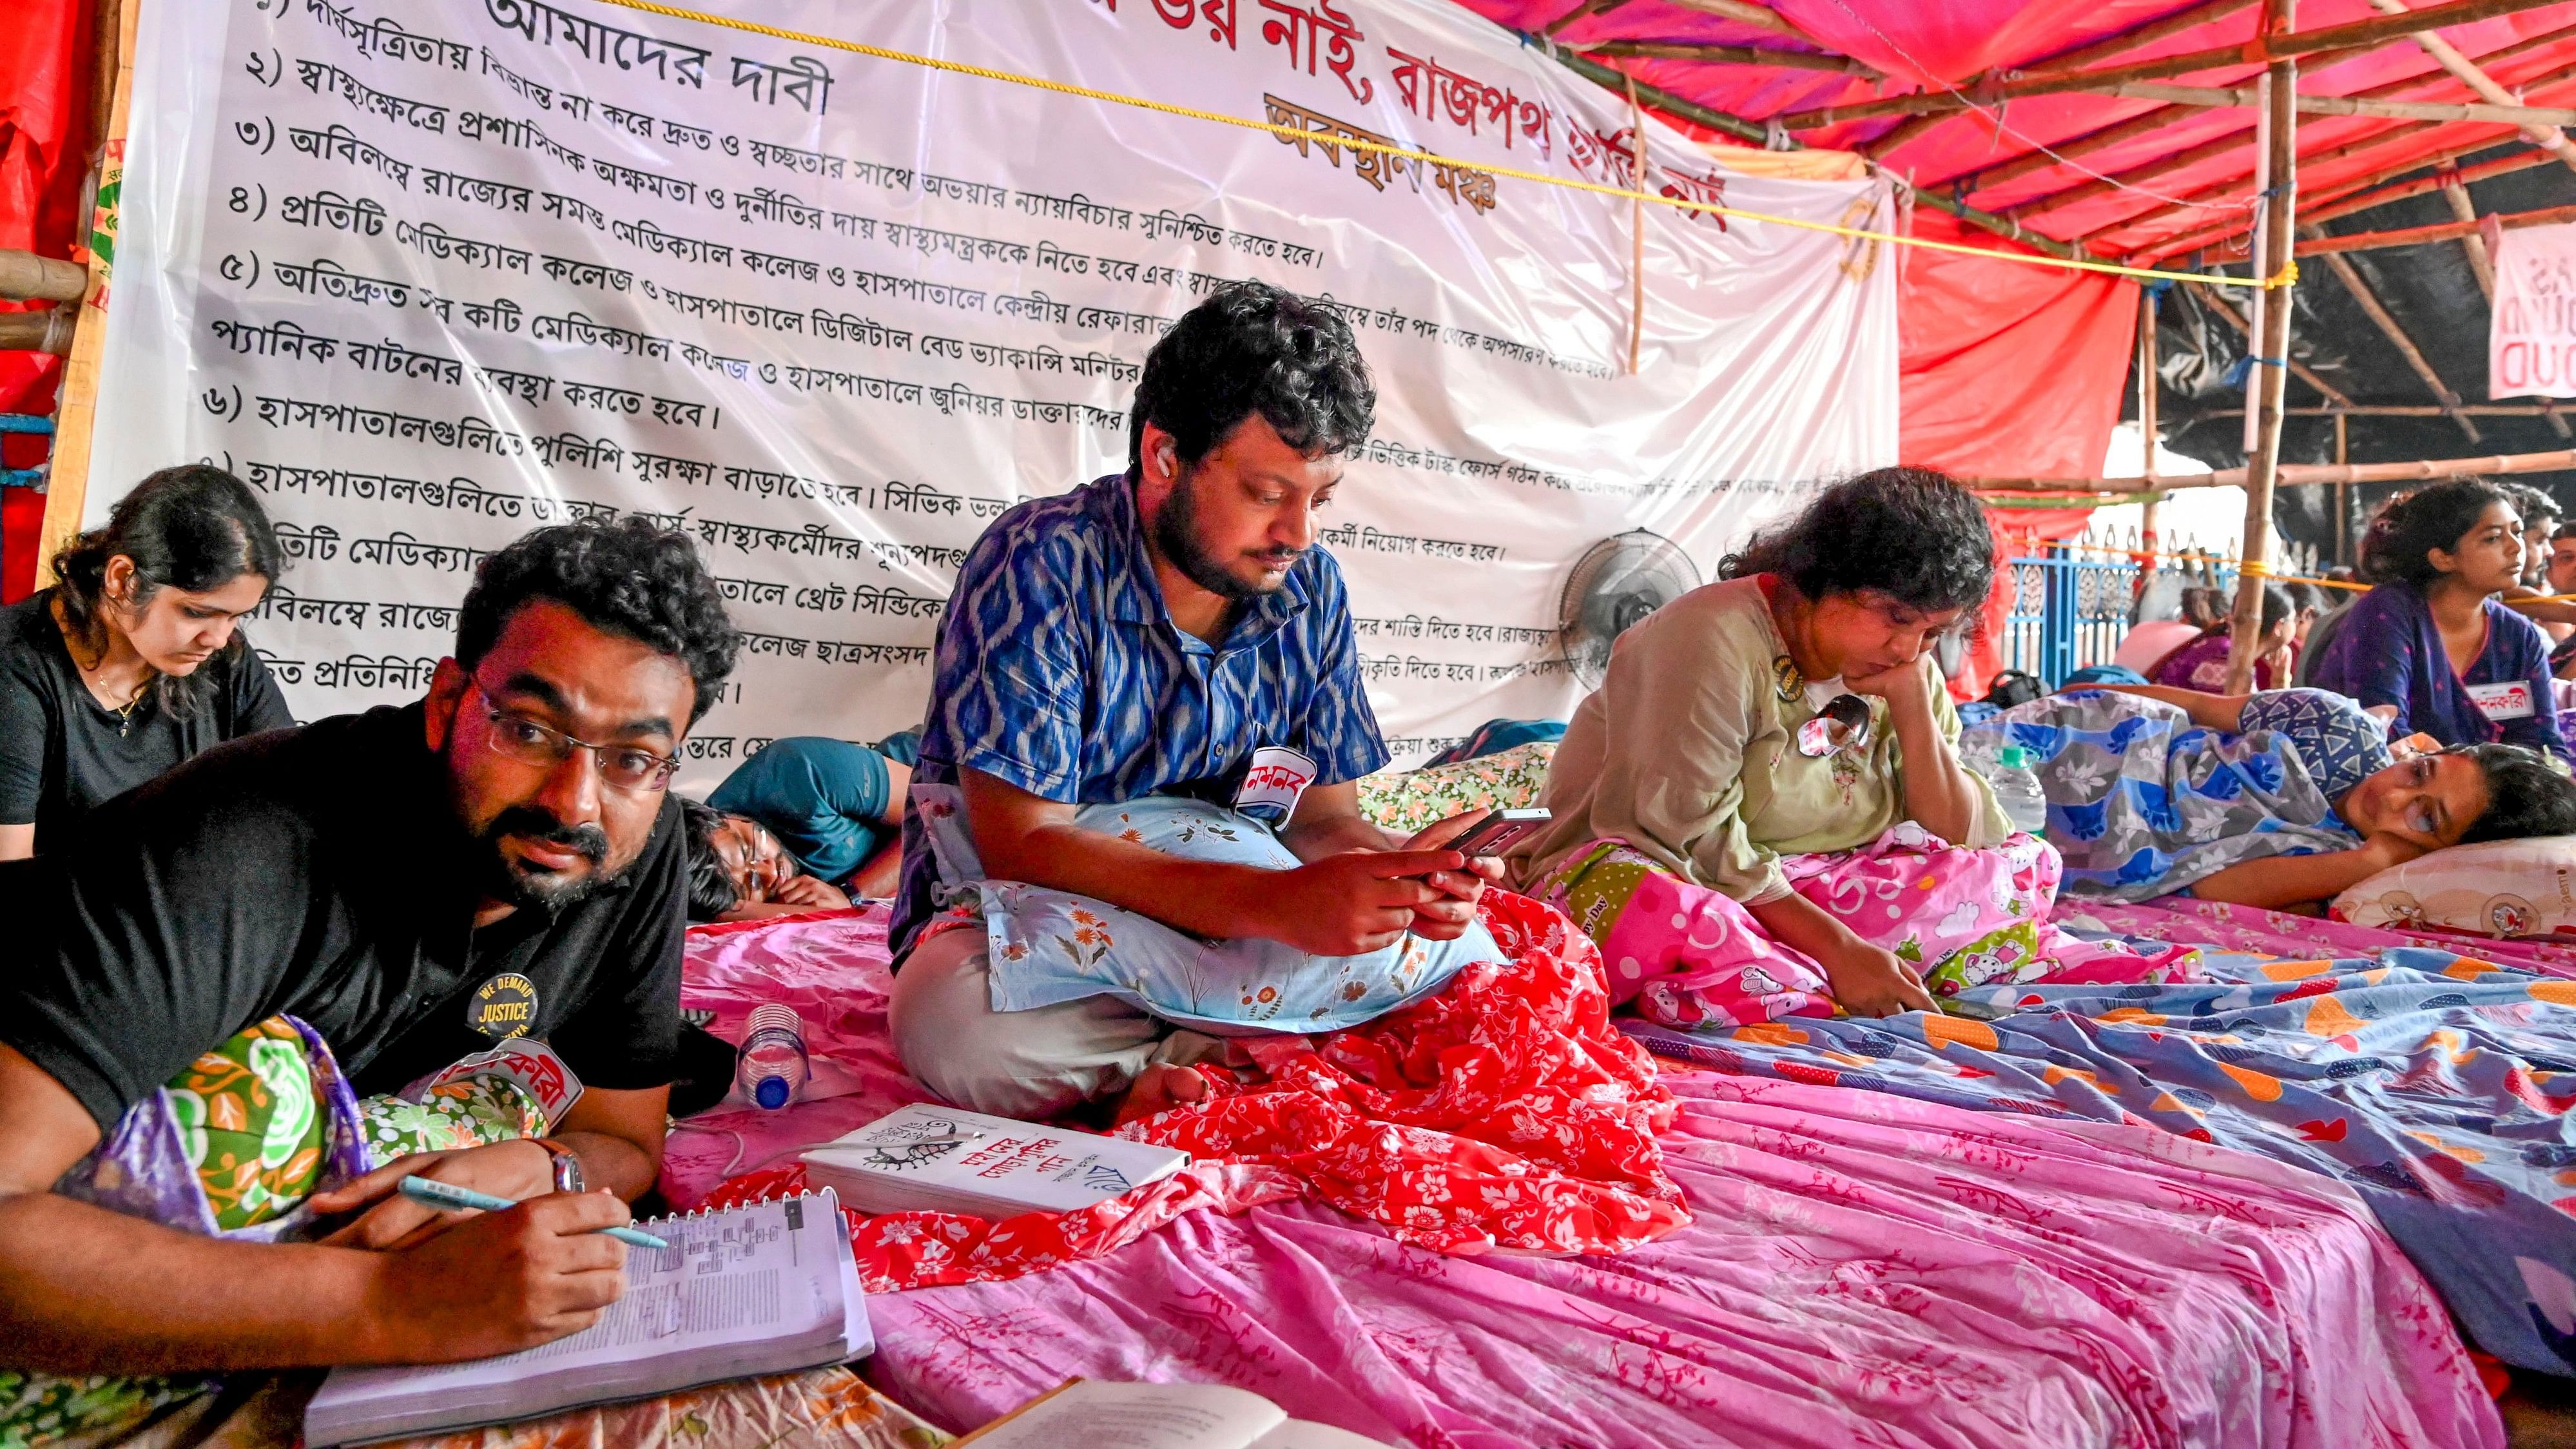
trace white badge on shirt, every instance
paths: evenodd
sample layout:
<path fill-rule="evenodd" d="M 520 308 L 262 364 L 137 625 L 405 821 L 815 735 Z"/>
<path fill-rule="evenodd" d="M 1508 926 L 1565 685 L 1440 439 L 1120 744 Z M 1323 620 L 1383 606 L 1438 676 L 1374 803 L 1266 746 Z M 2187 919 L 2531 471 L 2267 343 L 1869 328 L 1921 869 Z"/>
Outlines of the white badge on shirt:
<path fill-rule="evenodd" d="M 500 1076 L 521 1087 L 541 1109 L 550 1132 L 583 1093 L 583 1085 L 565 1063 L 545 1043 L 521 1037 L 505 1040 L 490 1051 L 473 1054 L 406 1087 L 400 1095 L 414 1102 L 425 1101 L 432 1088 L 478 1075 Z"/>
<path fill-rule="evenodd" d="M 1300 798 L 1317 773 L 1316 763 L 1296 750 L 1267 745 L 1254 751 L 1243 783 L 1234 799 L 1233 808 L 1276 827 L 1285 824 L 1293 815 Z"/>
<path fill-rule="evenodd" d="M 2536 712 L 2530 684 L 2526 681 L 2516 680 L 2497 683 L 2465 686 L 2469 697 L 2486 719 L 2497 722 L 2532 717 Z"/>

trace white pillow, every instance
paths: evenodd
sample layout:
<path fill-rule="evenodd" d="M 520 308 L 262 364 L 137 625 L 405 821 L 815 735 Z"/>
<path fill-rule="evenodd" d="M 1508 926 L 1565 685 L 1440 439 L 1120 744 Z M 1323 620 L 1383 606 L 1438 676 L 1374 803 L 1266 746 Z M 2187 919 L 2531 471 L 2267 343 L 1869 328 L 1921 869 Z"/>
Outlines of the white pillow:
<path fill-rule="evenodd" d="M 2370 876 L 2335 898 L 2333 917 L 2363 926 L 2391 928 L 2433 927 L 2488 937 L 2576 936 L 2576 835 L 2486 842 L 2442 849 Z"/>

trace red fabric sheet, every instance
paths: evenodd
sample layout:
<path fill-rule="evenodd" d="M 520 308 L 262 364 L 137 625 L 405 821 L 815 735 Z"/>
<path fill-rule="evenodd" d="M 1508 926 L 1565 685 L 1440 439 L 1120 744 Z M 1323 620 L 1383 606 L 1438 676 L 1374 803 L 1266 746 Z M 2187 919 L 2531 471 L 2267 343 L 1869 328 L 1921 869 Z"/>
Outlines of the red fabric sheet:
<path fill-rule="evenodd" d="M 46 256 L 69 257 L 80 226 L 79 195 L 86 168 L 93 6 L 78 0 L 13 0 L 0 7 L 0 248 L 30 250 Z M 0 489 L 0 604 L 22 598 L 31 588 L 45 498 L 30 489 Z M 52 413 L 61 360 L 37 353 L 0 350 L 0 412 Z M 25 435 L 0 436 L 0 467 L 21 468 L 39 465 L 50 455 L 47 439 Z M 0 309 L 21 310 L 16 304 L 0 303 Z"/>
<path fill-rule="evenodd" d="M 1213 1098 L 1127 1125 L 1121 1135 L 1188 1149 L 1200 1162 L 1173 1178 L 1074 1214 L 1031 1213 L 999 1223 L 933 1212 L 850 1217 L 862 1276 L 871 1292 L 1001 1279 L 1108 1252 L 1181 1213 L 1209 1206 L 1228 1213 L 1305 1194 L 1380 1225 L 1399 1241 L 1457 1254 L 1499 1247 L 1558 1253 L 1614 1253 L 1666 1235 L 1690 1221 L 1655 1139 L 1678 1110 L 1645 1051 L 1611 1028 L 1597 949 L 1560 914 L 1525 897 L 1488 892 L 1482 916 L 1511 961 L 1471 966 L 1434 998 L 1355 1030 L 1318 1037 L 1254 1038 L 1258 1081 L 1220 1084 Z M 703 1206 L 728 1206 L 801 1190 L 804 1169 L 791 1165 L 731 1180 L 708 1196 Z"/>
<path fill-rule="evenodd" d="M 1652 84 L 1723 112 L 1754 120 L 2023 68 L 2191 7 L 2192 0 L 1774 0 L 1771 7 L 1806 36 L 1879 69 L 1897 83 L 1885 86 L 1857 76 L 1664 59 L 1609 61 Z M 2061 165 L 1979 192 L 1975 176 L 1995 162 L 2102 129 L 2155 108 L 2151 101 L 2070 94 L 2021 98 L 2005 105 L 2000 129 L 1992 113 L 1962 112 L 1873 157 L 1926 188 L 1963 182 L 1974 205 L 2000 212 L 2088 179 Z M 2475 143 L 2511 140 L 2514 127 L 2484 122 L 2420 126 L 2381 118 L 2308 116 L 2300 124 L 2301 190 L 2314 196 L 2400 161 Z M 2117 173 L 2229 133 L 2246 132 L 2248 146 L 2154 179 L 2148 189 L 2181 200 L 2207 183 L 2251 174 L 2250 114 L 2218 109 L 2083 160 L 2094 170 Z M 1796 40 L 1665 0 L 1634 0 L 1566 28 L 1556 39 L 1575 43 L 1612 38 L 1799 49 Z M 2350 59 L 2302 68 L 2304 93 L 2346 96 L 2403 79 L 2422 81 L 2396 98 L 2463 102 L 2474 98 L 2417 47 L 2392 44 Z M 2528 104 L 2565 106 L 2576 92 L 2576 37 L 2497 62 L 2489 71 L 2507 89 L 2527 88 Z M 2473 59 L 2576 23 L 2576 0 L 2446 29 L 2443 36 Z M 2164 204 L 2135 192 L 2112 192 L 2024 221 L 2060 239 L 2087 235 Z M 2259 7 L 2251 6 L 2095 65 L 2114 66 L 2245 42 Z M 2111 233 L 2096 249 L 2107 256 L 2204 228 L 2225 213 L 2183 209 L 2136 231 Z M 1470 8 L 1515 30 L 1538 31 L 1572 7 L 1563 0 L 1460 0 Z M 1798 134 L 1804 144 L 1846 148 L 1876 143 L 1904 119 L 1880 116 Z M 2311 30 L 2377 17 L 2369 0 L 2302 0 L 2297 28 Z M 2251 85 L 2260 68 L 2239 63 L 2165 79 L 2185 86 Z M 2354 156 L 2327 157 L 2363 137 L 2394 138 Z"/>

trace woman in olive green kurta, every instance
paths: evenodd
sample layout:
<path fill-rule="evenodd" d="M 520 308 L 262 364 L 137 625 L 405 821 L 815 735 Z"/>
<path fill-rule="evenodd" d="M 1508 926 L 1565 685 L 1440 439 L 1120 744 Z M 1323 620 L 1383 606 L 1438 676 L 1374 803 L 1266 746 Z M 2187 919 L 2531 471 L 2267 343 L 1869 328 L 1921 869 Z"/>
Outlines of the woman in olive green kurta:
<path fill-rule="evenodd" d="M 1619 638 L 1603 685 L 1579 706 L 1552 766 L 1543 801 L 1555 814 L 1550 827 L 1518 852 L 1516 877 L 1577 909 L 1577 918 L 1606 948 L 1640 883 L 1655 875 L 1658 910 L 1680 886 L 1719 893 L 1742 906 L 1775 951 L 1756 948 L 1759 983 L 1815 964 L 1831 997 L 1856 1014 L 1882 1014 L 1931 1004 L 1914 969 L 1790 887 L 1781 857 L 1865 846 L 1908 819 L 1949 845 L 1977 851 L 2000 844 L 2011 831 L 1985 782 L 1961 766 L 1952 750 L 1959 723 L 1929 657 L 1932 642 L 1986 595 L 1994 544 L 1977 503 L 1952 480 L 1923 470 L 1885 469 L 1827 487 L 1801 515 L 1728 562 L 1726 579 L 1668 605 Z M 1658 926 L 1655 959 L 1613 983 L 1623 999 L 1656 974 L 1689 969 L 1693 930 Z"/>

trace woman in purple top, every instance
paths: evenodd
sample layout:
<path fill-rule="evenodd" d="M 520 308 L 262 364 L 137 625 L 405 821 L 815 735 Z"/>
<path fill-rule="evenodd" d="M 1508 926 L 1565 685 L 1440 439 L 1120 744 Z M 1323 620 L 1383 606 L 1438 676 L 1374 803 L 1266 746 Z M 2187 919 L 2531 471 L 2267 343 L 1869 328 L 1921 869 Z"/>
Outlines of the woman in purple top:
<path fill-rule="evenodd" d="M 2421 731 L 2448 745 L 2504 741 L 2550 752 L 2563 760 L 2576 759 L 2561 730 L 2550 678 L 2547 642 L 2535 624 L 2499 603 L 2500 592 L 2517 581 L 2524 562 L 2519 516 L 2503 491 L 2479 479 L 2440 482 L 2387 504 L 2373 521 L 2362 545 L 2362 574 L 2377 586 L 2357 601 L 2312 678 L 2315 685 L 2347 694 L 2384 713 L 2392 710 L 2392 734 Z"/>
<path fill-rule="evenodd" d="M 2226 694 L 2225 679 L 2231 644 L 2228 626 L 2223 622 L 2170 651 L 2143 672 L 2151 684 L 2215 694 Z M 2259 691 L 2283 687 L 2288 683 L 2293 658 L 2290 647 L 2296 621 L 2290 595 L 2279 585 L 2264 586 L 2260 636 L 2256 649 L 2254 688 Z"/>

